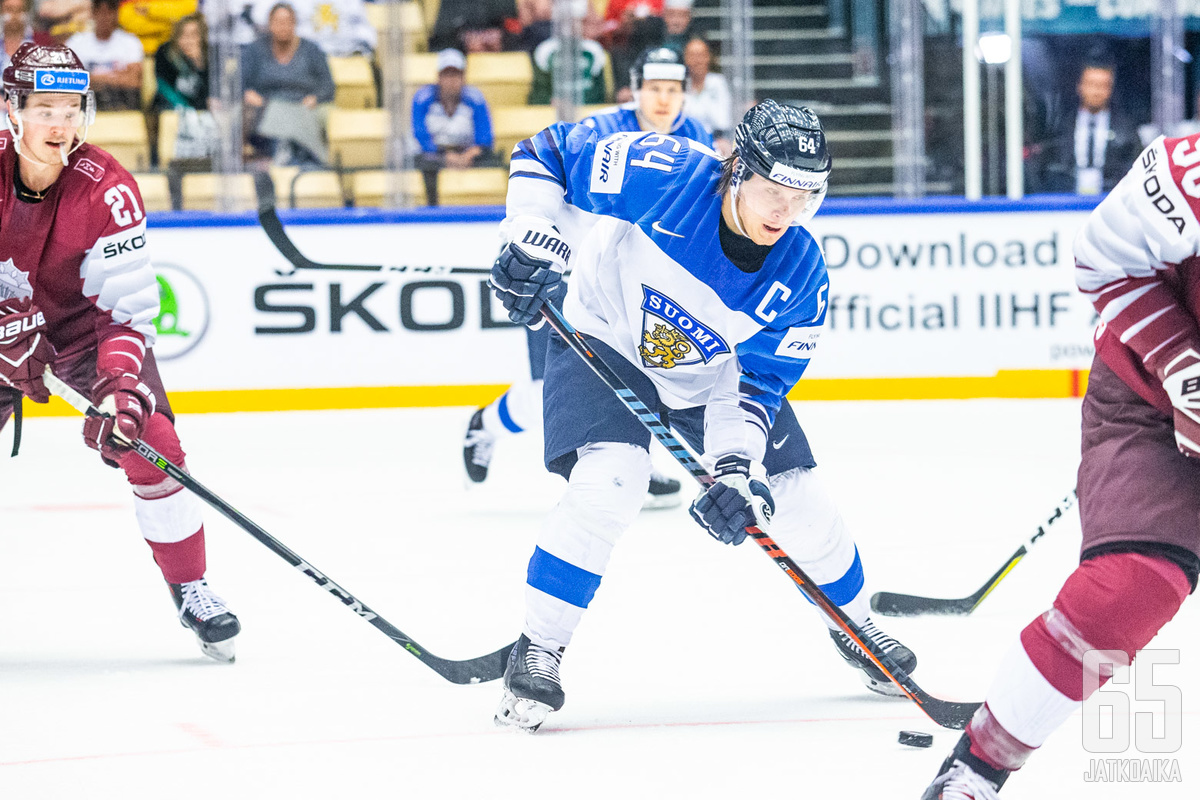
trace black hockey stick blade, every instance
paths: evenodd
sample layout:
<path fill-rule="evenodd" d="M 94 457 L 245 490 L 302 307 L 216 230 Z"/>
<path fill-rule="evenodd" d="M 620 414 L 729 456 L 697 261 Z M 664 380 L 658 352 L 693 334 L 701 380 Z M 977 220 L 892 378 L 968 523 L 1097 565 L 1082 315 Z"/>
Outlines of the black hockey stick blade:
<path fill-rule="evenodd" d="M 788 576 L 806 597 L 840 628 L 843 633 L 869 656 L 884 674 L 936 724 L 950 729 L 963 730 L 980 704 L 946 701 L 929 695 L 879 646 L 862 631 L 787 554 L 770 536 L 755 527 L 747 527 L 747 534 Z M 714 479 L 654 411 L 647 407 L 602 358 L 567 321 L 560 310 L 547 303 L 542 309 L 542 316 L 552 328 L 617 396 L 626 407 L 702 486 L 712 485 Z"/>
<path fill-rule="evenodd" d="M 121 442 L 132 448 L 133 452 L 190 491 L 303 574 L 360 617 L 368 622 L 448 681 L 458 684 L 472 684 L 496 680 L 503 676 L 508 656 L 515 642 L 487 655 L 462 661 L 449 660 L 435 656 L 339 585 L 288 548 L 270 534 L 202 484 L 186 471 L 167 459 L 142 440 L 125 440 Z M 84 397 L 63 382 L 47 367 L 44 374 L 45 384 L 50 390 L 86 416 L 99 417 L 102 413 Z"/>
<path fill-rule="evenodd" d="M 1073 489 L 1062 500 L 1026 544 L 1021 545 L 997 571 L 975 592 L 967 597 L 955 599 L 944 599 L 888 592 L 878 592 L 871 597 L 871 606 L 874 611 L 883 615 L 897 617 L 928 615 L 963 616 L 971 614 L 992 592 L 1029 552 L 1029 548 L 1038 542 L 1075 504 L 1077 497 L 1077 489 Z"/>
<path fill-rule="evenodd" d="M 277 269 L 275 273 L 286 278 L 299 270 L 312 270 L 354 272 L 393 272 L 437 275 L 448 274 L 489 274 L 490 270 L 485 267 L 426 266 L 388 266 L 380 264 L 335 264 L 316 262 L 309 259 L 298 249 L 287 233 L 279 217 L 275 206 L 273 181 L 266 172 L 257 172 L 254 176 L 258 205 L 257 214 L 260 225 L 271 242 L 291 265 L 291 270 Z"/>

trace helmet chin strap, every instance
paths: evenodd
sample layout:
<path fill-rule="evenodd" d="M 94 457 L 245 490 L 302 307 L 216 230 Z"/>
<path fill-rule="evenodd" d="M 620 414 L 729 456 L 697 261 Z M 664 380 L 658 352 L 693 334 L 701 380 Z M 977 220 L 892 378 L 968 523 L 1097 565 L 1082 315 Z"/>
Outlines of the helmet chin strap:
<path fill-rule="evenodd" d="M 743 180 L 740 173 L 741 165 L 739 164 L 734 167 L 735 172 L 730 185 L 731 207 L 731 214 L 735 223 L 738 233 L 745 238 L 751 238 L 749 234 L 746 232 L 742 223 L 738 209 L 739 199 L 739 191 L 742 180 Z"/>

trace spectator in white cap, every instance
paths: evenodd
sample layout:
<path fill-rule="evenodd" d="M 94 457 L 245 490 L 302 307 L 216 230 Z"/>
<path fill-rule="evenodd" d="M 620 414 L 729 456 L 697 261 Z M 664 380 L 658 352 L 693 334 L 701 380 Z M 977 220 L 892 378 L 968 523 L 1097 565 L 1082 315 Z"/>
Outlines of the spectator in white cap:
<path fill-rule="evenodd" d="M 412 109 L 413 133 L 421 152 L 414 159 L 416 168 L 423 172 L 428 204 L 438 206 L 437 175 L 442 168 L 463 169 L 474 167 L 499 166 L 499 161 L 493 149 L 494 141 L 489 111 L 484 97 L 478 89 L 464 84 L 466 60 L 462 52 L 455 49 L 444 49 L 437 54 L 438 79 L 436 84 L 424 86 L 414 94 Z"/>

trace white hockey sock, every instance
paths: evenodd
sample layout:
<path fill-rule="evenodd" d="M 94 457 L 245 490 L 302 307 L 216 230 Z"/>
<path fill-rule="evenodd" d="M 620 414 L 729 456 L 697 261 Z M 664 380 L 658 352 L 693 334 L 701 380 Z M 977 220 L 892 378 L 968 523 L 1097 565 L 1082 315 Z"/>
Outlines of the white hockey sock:
<path fill-rule="evenodd" d="M 996 721 L 1013 737 L 1029 747 L 1037 748 L 1083 704 L 1059 692 L 1039 671 L 1027 654 L 1019 639 L 1003 658 L 996 677 L 986 696 L 987 705 Z"/>
<path fill-rule="evenodd" d="M 777 507 L 770 526 L 770 535 L 852 620 L 861 625 L 869 614 L 869 595 L 865 589 L 861 561 L 836 505 L 811 469 L 795 469 L 770 478 L 770 488 Z M 821 614 L 822 619 L 831 630 L 840 630 Z"/>
<path fill-rule="evenodd" d="M 529 380 L 514 384 L 502 396 L 485 407 L 483 414 L 483 429 L 494 437 L 506 436 L 541 426 L 542 416 L 542 389 L 543 381 L 539 380 Z"/>
<path fill-rule="evenodd" d="M 596 590 L 605 571 L 615 542 L 633 521 L 641 507 L 649 480 L 651 458 L 645 449 L 627 444 L 599 443 L 584 447 L 571 474 L 567 490 L 558 504 L 547 516 L 527 573 L 525 634 L 537 644 L 548 647 L 565 647 Z"/>

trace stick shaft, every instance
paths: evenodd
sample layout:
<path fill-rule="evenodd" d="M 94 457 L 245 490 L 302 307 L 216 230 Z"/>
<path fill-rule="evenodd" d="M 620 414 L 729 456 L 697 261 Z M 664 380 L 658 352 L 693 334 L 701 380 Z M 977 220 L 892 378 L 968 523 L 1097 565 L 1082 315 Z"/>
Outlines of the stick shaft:
<path fill-rule="evenodd" d="M 132 448 L 133 452 L 193 493 L 354 612 L 448 680 L 457 683 L 475 683 L 493 680 L 502 677 L 511 644 L 487 656 L 465 661 L 451 661 L 434 656 L 360 600 L 309 563 L 177 465 L 167 459 L 141 439 L 130 440 L 118 434 L 113 435 Z M 102 416 L 101 412 L 84 397 L 53 374 L 48 366 L 43 378 L 48 388 L 86 416 Z"/>

